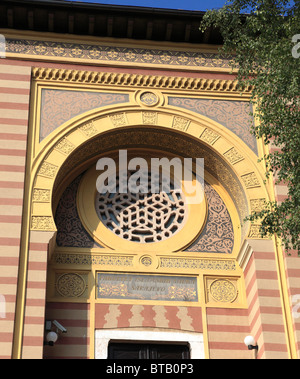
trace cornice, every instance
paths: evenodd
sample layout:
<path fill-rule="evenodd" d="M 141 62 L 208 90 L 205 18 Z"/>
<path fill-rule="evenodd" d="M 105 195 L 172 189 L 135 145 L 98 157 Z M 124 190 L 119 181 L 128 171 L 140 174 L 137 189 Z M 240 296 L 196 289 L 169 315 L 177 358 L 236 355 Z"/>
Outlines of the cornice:
<path fill-rule="evenodd" d="M 144 69 L 157 69 L 196 72 L 232 72 L 231 57 L 218 52 L 220 45 L 212 45 L 205 43 L 194 44 L 187 42 L 176 42 L 141 40 L 136 40 L 128 38 L 121 39 L 109 37 L 80 36 L 71 34 L 63 35 L 52 32 L 39 33 L 32 31 L 20 31 L 7 29 L 0 29 L 0 33 L 6 38 L 6 57 L 11 59 L 41 61 L 60 63 L 67 63 L 98 66 L 132 67 Z"/>
<path fill-rule="evenodd" d="M 114 85 L 129 87 L 135 87 L 159 89 L 191 90 L 215 92 L 228 93 L 242 93 L 238 88 L 238 80 L 209 79 L 171 76 L 145 75 L 138 74 L 118 73 L 83 71 L 63 69 L 41 68 L 33 68 L 32 73 L 32 79 L 39 81 L 49 81 L 54 82 L 86 84 L 105 85 L 109 86 Z M 251 91 L 251 87 L 248 87 L 243 90 L 243 95 L 250 95 Z"/>

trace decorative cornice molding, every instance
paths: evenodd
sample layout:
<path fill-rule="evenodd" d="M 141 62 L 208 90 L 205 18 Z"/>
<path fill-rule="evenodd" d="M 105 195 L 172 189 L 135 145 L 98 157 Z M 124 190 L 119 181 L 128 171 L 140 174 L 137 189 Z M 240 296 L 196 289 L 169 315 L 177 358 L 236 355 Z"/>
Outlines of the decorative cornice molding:
<path fill-rule="evenodd" d="M 33 68 L 32 72 L 32 76 L 34 80 L 90 84 L 101 85 L 116 85 L 130 87 L 140 87 L 165 89 L 188 90 L 208 91 L 230 93 L 241 92 L 238 88 L 238 80 L 232 80 L 210 79 L 183 77 L 147 75 L 103 72 L 83 71 L 62 69 L 44 68 Z M 251 86 L 244 89 L 243 94 L 251 94 Z"/>
<path fill-rule="evenodd" d="M 58 251 L 53 255 L 51 263 L 54 265 L 68 265 L 95 266 L 99 265 L 104 266 L 125 266 L 129 267 L 134 266 L 134 255 L 126 255 L 114 253 L 113 254 L 103 253 L 105 254 L 97 253 L 86 253 L 66 252 Z M 179 269 L 200 270 L 198 269 L 209 271 L 238 271 L 238 266 L 234 259 L 207 258 L 192 256 L 194 257 L 172 257 L 167 255 L 158 257 L 158 268 L 175 270 Z M 141 263 L 146 266 L 148 264 Z"/>
<path fill-rule="evenodd" d="M 49 34 L 46 36 L 36 32 L 14 31 L 7 29 L 0 29 L 1 33 L 6 36 L 6 56 L 10 58 L 23 59 L 34 59 L 64 63 L 71 62 L 76 64 L 81 63 L 98 67 L 104 65 L 124 66 L 132 68 L 154 68 L 172 70 L 204 71 L 231 72 L 232 68 L 231 61 L 233 57 L 218 53 L 218 46 L 211 45 L 202 45 L 195 48 L 194 44 L 184 44 L 176 43 L 176 48 L 162 42 L 158 47 L 157 43 L 151 45 L 145 41 L 142 46 L 133 40 L 124 43 L 119 38 L 113 40 L 104 38 L 103 40 L 94 37 L 74 36 L 74 35 L 62 38 L 60 34 Z"/>

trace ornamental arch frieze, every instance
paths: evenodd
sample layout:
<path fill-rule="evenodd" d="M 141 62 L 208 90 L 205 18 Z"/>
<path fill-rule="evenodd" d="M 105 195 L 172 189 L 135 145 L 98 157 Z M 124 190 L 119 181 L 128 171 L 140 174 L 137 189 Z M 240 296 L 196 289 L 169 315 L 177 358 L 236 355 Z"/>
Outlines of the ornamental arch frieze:
<path fill-rule="evenodd" d="M 251 208 L 256 209 L 262 205 L 267 196 L 267 192 L 263 182 L 263 176 L 262 169 L 256 163 L 257 157 L 239 138 L 219 124 L 205 117 L 192 114 L 171 106 L 149 107 L 126 105 L 84 114 L 80 120 L 71 121 L 57 130 L 34 160 L 33 168 L 34 178 L 32 186 L 31 230 L 55 230 L 52 212 L 52 201 L 53 193 L 61 188 L 61 180 L 71 174 L 73 169 L 80 166 L 85 167 L 93 158 L 102 152 L 126 147 L 130 148 L 150 146 L 159 150 L 165 149 L 171 153 L 178 153 L 182 156 L 199 157 L 205 158 L 205 169 L 216 177 L 232 196 L 239 213 L 241 223 Z M 145 92 L 144 98 L 149 94 L 153 94 L 153 98 L 147 96 L 147 101 L 156 101 L 154 92 Z M 246 225 L 242 234 L 253 233 L 254 229 L 246 231 Z"/>

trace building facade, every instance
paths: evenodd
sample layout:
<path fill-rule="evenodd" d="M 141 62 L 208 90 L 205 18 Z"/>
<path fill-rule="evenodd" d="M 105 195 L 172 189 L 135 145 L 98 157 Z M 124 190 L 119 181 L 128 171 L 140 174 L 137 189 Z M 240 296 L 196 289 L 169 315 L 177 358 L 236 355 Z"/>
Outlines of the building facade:
<path fill-rule="evenodd" d="M 80 4 L 58 1 L 3 0 L 0 6 L 0 34 L 5 37 L 5 51 L 0 60 L 1 131 L 0 161 L 0 356 L 4 359 L 46 358 L 85 359 L 139 356 L 145 358 L 177 357 L 203 359 L 278 359 L 299 358 L 300 321 L 298 311 L 300 296 L 300 261 L 296 253 L 286 256 L 277 240 L 260 238 L 259 225 L 244 222 L 245 216 L 263 207 L 267 200 L 282 201 L 287 194 L 286 185 L 275 185 L 272 178 L 266 181 L 264 163 L 257 160 L 267 152 L 267 147 L 249 132 L 254 122 L 250 101 L 251 87 L 240 93 L 228 58 L 216 55 L 221 36 L 213 29 L 202 35 L 198 30 L 203 13 L 143 8 Z M 148 164 L 153 159 L 204 158 L 201 201 L 192 202 L 187 193 L 174 191 L 175 173 L 171 176 L 171 191 L 142 195 L 129 191 L 121 193 L 121 165 L 132 180 L 135 171 L 126 164 L 138 157 Z M 96 184 L 100 174 L 96 164 L 102 157 L 115 161 L 117 191 L 98 193 Z M 253 335 L 258 345 L 256 356 L 243 342 L 246 335 Z M 50 331 L 59 335 L 53 346 L 46 342 Z M 149 170 L 144 181 L 151 183 Z M 197 176 L 192 176 L 192 183 L 198 182 Z"/>

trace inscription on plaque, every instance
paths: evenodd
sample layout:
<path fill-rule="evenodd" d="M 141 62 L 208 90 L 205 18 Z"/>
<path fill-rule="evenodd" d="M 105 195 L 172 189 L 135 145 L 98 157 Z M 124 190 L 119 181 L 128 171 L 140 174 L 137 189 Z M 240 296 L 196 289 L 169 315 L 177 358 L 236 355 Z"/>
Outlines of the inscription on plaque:
<path fill-rule="evenodd" d="M 97 273 L 97 298 L 102 299 L 123 299 L 146 300 L 171 301 L 177 301 L 198 302 L 197 277 L 192 277 L 152 275 L 122 274 Z"/>

